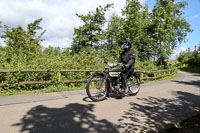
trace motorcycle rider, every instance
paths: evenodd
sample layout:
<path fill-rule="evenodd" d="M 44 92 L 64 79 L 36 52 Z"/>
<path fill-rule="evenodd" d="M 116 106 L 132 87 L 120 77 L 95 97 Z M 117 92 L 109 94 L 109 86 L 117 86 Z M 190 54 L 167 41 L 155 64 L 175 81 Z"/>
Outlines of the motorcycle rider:
<path fill-rule="evenodd" d="M 133 74 L 135 66 L 135 61 L 136 55 L 134 51 L 132 50 L 131 49 L 131 43 L 130 41 L 126 41 L 122 43 L 122 45 L 123 51 L 119 57 L 118 62 L 118 63 L 122 63 L 124 64 L 124 68 L 126 69 L 122 69 L 121 75 L 122 81 L 122 90 L 126 92 L 128 92 L 127 82 L 127 78 L 128 80 L 132 74 Z"/>

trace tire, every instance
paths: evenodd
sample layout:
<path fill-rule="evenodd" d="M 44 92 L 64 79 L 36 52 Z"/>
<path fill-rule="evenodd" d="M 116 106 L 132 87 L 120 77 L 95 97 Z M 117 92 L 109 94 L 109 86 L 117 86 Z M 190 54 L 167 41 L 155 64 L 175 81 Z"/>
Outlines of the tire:
<path fill-rule="evenodd" d="M 91 100 L 95 102 L 105 100 L 107 95 L 108 90 L 106 86 L 107 86 L 106 79 L 105 81 L 104 74 L 96 74 L 94 75 L 90 78 L 89 79 L 86 86 L 86 92 L 88 96 Z"/>
<path fill-rule="evenodd" d="M 137 95 L 138 91 L 139 93 L 140 87 L 140 81 L 139 77 L 136 77 L 134 76 L 130 78 L 129 81 L 128 85 L 129 87 L 129 93 L 130 91 L 129 95 Z"/>

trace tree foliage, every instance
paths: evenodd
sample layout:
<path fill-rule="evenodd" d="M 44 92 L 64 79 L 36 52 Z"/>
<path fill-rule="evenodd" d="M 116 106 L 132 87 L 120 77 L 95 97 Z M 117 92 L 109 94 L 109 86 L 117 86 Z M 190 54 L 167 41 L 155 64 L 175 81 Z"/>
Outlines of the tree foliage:
<path fill-rule="evenodd" d="M 126 18 L 124 18 L 125 22 L 123 26 L 124 28 L 124 40 L 128 39 L 129 40 L 133 43 L 134 47 L 137 49 L 138 53 L 138 57 L 142 60 L 147 60 L 152 58 L 153 50 L 152 36 L 150 30 L 152 22 L 151 17 L 152 19 L 152 15 L 150 12 L 147 5 L 143 7 L 138 0 L 127 0 L 126 3 L 125 9 L 122 11 L 122 15 Z"/>
<path fill-rule="evenodd" d="M 105 13 L 112 5 L 113 4 L 109 4 L 104 7 L 100 6 L 96 8 L 95 12 L 91 12 L 91 10 L 87 15 L 83 15 L 75 14 L 82 20 L 83 24 L 83 25 L 78 28 L 74 28 L 74 35 L 72 47 L 72 50 L 77 53 L 81 52 L 81 49 L 93 48 L 98 49 L 100 48 L 102 44 L 105 37 L 103 28 L 106 21 L 105 17 Z"/>
<path fill-rule="evenodd" d="M 189 49 L 187 49 L 187 50 L 180 53 L 177 59 L 179 59 L 177 60 L 183 64 L 185 64 L 191 66 L 199 67 L 200 65 L 200 43 L 197 49 L 197 45 L 196 47 L 195 45 L 196 49 L 193 51 L 192 51 Z"/>
<path fill-rule="evenodd" d="M 44 34 L 45 30 L 40 33 L 36 32 L 39 30 L 42 30 L 42 27 L 40 26 L 39 25 L 42 20 L 43 19 L 40 19 L 36 20 L 32 23 L 28 24 L 27 29 L 28 30 L 24 30 L 21 26 L 19 26 L 15 28 L 10 28 L 10 27 L 5 25 L 4 27 L 5 29 L 4 34 L 0 37 L 3 38 L 5 43 L 7 47 L 7 54 L 8 60 L 12 60 L 10 59 L 14 56 L 23 55 L 28 57 L 31 58 L 38 52 L 40 51 L 40 41 L 42 41 L 42 35 Z"/>
<path fill-rule="evenodd" d="M 159 62 L 161 65 L 164 61 L 164 59 L 168 58 L 172 53 L 172 52 L 177 45 L 179 43 L 180 43 L 185 40 L 185 36 L 186 37 L 188 32 L 192 32 L 192 31 L 189 24 L 183 17 L 184 12 L 182 10 L 187 4 L 185 1 L 181 2 L 175 3 L 175 0 L 157 0 L 157 3 L 156 3 L 152 12 L 153 12 L 153 27 L 152 36 L 154 39 L 154 43 L 156 43 L 157 44 L 155 48 L 157 51 L 157 57 L 159 58 Z"/>
<path fill-rule="evenodd" d="M 101 6 L 97 8 L 95 13 L 90 11 L 87 15 L 76 15 L 83 21 L 83 25 L 77 29 L 75 27 L 74 33 L 75 37 L 73 42 L 72 49 L 78 53 L 80 49 L 84 49 L 88 50 L 88 46 L 90 46 L 98 51 L 102 51 L 103 50 L 108 53 L 112 53 L 115 55 L 120 52 L 119 48 L 122 42 L 126 40 L 131 41 L 133 45 L 133 49 L 138 52 L 138 56 L 140 60 L 149 60 L 153 58 L 158 60 L 158 64 L 163 64 L 166 58 L 167 60 L 176 46 L 177 48 L 177 44 L 185 40 L 188 32 L 192 32 L 190 25 L 183 17 L 184 12 L 181 10 L 188 4 L 184 1 L 175 3 L 175 0 L 157 0 L 152 11 L 150 11 L 148 6 L 142 6 L 138 0 L 126 0 L 125 6 L 121 13 L 122 13 L 122 17 L 113 14 L 108 21 L 107 26 L 105 30 L 102 29 L 106 21 L 104 15 L 109 6 L 102 8 Z M 94 19 L 96 15 L 100 15 L 101 20 L 100 23 Z M 99 8 L 101 12 L 97 12 Z"/>

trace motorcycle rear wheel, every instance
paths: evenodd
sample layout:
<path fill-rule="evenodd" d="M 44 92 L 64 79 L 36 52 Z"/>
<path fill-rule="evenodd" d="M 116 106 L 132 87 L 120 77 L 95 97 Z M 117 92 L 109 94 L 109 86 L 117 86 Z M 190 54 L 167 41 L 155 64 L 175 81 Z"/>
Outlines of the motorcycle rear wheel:
<path fill-rule="evenodd" d="M 86 86 L 86 92 L 88 96 L 91 100 L 95 102 L 104 100 L 105 99 L 106 99 L 107 94 L 108 90 L 106 86 L 107 86 L 106 81 L 104 77 L 104 75 L 94 75 L 90 78 L 89 79 Z"/>
<path fill-rule="evenodd" d="M 140 89 L 140 85 L 141 83 L 139 78 L 134 76 L 129 79 L 129 83 L 128 83 L 130 95 L 137 95 L 137 93 L 138 93 Z"/>

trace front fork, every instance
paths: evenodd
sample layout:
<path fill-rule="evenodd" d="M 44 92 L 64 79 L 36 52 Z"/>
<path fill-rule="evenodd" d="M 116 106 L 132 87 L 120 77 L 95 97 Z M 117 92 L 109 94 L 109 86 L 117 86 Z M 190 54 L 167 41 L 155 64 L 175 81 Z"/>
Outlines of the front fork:
<path fill-rule="evenodd" d="M 106 87 L 105 85 L 106 88 L 104 89 L 107 89 L 107 93 L 106 96 L 109 97 L 109 93 L 111 92 L 111 88 L 109 78 L 109 74 L 107 72 L 105 75 L 105 79 Z"/>

